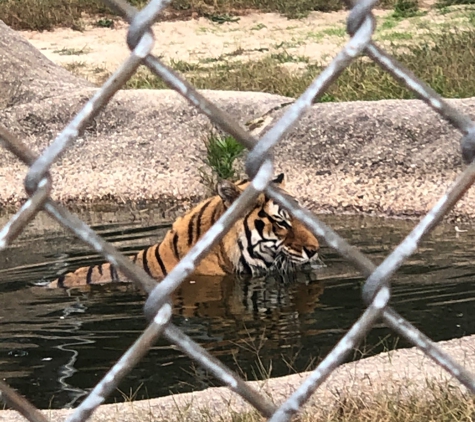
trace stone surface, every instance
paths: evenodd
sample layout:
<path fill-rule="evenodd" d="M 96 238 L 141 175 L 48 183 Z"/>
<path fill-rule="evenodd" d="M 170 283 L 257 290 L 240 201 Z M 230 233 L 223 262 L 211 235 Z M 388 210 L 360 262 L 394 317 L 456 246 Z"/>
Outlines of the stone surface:
<path fill-rule="evenodd" d="M 384 101 L 365 103 L 317 104 L 275 149 L 276 169 L 286 171 L 289 190 L 320 212 L 362 212 L 386 215 L 413 216 L 426 212 L 439 198 L 463 168 L 459 145 L 461 135 L 419 100 L 407 101 Z M 120 202 L 172 198 L 182 200 L 199 197 L 206 193 L 199 176 L 205 149 L 203 141 L 211 127 L 209 120 L 173 91 L 120 91 L 53 168 L 54 189 L 53 197 L 64 202 L 92 202 L 107 198 Z M 70 121 L 93 93 L 94 89 L 79 87 L 76 91 L 0 110 L 0 123 L 12 131 L 36 153 L 40 153 Z M 287 101 L 284 97 L 260 93 L 225 92 L 207 91 L 205 95 L 243 124 Z M 24 166 L 8 153 L 0 157 L 0 204 L 15 204 L 26 200 L 22 182 L 26 174 Z M 469 192 L 467 199 L 461 202 L 452 216 L 472 216 L 473 193 Z M 450 100 L 458 109 L 472 116 L 475 100 Z M 281 115 L 285 109 L 270 114 Z"/>
<path fill-rule="evenodd" d="M 19 34 L 11 29 L 0 20 L 0 109 L 14 105 L 29 103 L 65 94 L 69 91 L 92 85 L 84 80 L 76 77 L 64 69 L 55 65 L 36 49 Z"/>

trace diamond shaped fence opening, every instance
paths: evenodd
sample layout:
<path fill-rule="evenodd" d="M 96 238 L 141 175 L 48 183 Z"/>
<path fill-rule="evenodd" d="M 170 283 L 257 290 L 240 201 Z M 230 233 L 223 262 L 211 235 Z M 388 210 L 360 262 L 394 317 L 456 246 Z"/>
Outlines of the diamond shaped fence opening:
<path fill-rule="evenodd" d="M 416 249 L 421 238 L 433 229 L 471 186 L 475 178 L 475 166 L 472 162 L 475 149 L 474 123 L 469 118 L 459 112 L 372 41 L 376 21 L 371 12 L 377 0 L 363 0 L 354 2 L 348 16 L 347 27 L 350 39 L 330 63 L 266 134 L 257 140 L 228 114 L 211 102 L 151 53 L 155 41 L 151 26 L 170 0 L 152 0 L 139 12 L 123 0 L 103 0 L 130 23 L 126 40 L 131 52 L 128 58 L 84 106 L 39 158 L 6 129 L 0 126 L 0 144 L 29 166 L 24 185 L 30 198 L 0 231 L 0 250 L 7 248 L 39 211 L 43 210 L 100 253 L 118 269 L 148 293 L 144 311 L 150 323 L 141 335 L 75 410 L 67 421 L 85 421 L 117 386 L 121 380 L 148 351 L 159 336 L 163 336 L 253 406 L 264 416 L 273 422 L 290 420 L 331 373 L 344 361 L 348 354 L 381 318 L 387 326 L 416 346 L 475 394 L 475 376 L 455 361 L 432 341 L 403 318 L 388 304 L 391 297 L 390 280 L 395 272 Z M 109 100 L 135 72 L 140 64 L 145 65 L 224 131 L 230 134 L 250 150 L 246 164 L 246 172 L 253 181 L 243 193 L 159 285 L 142 269 L 137 267 L 80 220 L 49 198 L 53 183 L 49 174 L 50 167 L 75 140 Z M 217 243 L 257 197 L 262 192 L 288 210 L 292 216 L 300 220 L 317 236 L 325 239 L 328 245 L 356 266 L 366 278 L 362 291 L 367 308 L 345 335 L 292 395 L 278 407 L 235 374 L 186 335 L 170 321 L 172 311 L 168 297 L 192 271 L 213 245 Z M 270 183 L 273 173 L 272 148 L 289 132 L 317 98 L 323 95 L 331 84 L 362 52 L 414 93 L 463 134 L 461 142 L 463 159 L 468 165 L 449 189 L 412 231 L 379 266 L 321 222 L 313 213 L 305 209 Z M 7 385 L 0 381 L 1 398 L 11 407 L 33 422 L 47 421 L 46 417 Z"/>

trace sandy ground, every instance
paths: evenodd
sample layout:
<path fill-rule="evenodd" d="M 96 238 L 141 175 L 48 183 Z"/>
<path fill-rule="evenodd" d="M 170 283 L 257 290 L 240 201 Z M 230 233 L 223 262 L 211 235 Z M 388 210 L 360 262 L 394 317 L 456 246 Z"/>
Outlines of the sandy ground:
<path fill-rule="evenodd" d="M 289 20 L 277 14 L 253 14 L 240 17 L 238 22 L 215 23 L 205 18 L 176 22 L 159 22 L 154 27 L 156 43 L 153 53 L 167 61 L 173 60 L 193 63 L 214 60 L 254 59 L 271 53 L 284 52 L 295 55 L 306 56 L 313 61 L 326 61 L 347 38 L 329 35 L 325 31 L 338 29 L 344 32 L 346 15 L 343 11 L 333 13 L 312 13 L 308 18 L 297 21 Z M 89 69 L 99 72 L 106 69 L 110 71 L 123 62 L 129 53 L 125 42 L 127 25 L 120 20 L 114 23 L 114 29 L 87 25 L 85 31 L 81 32 L 61 28 L 51 32 L 38 32 L 25 31 L 21 34 L 48 58 L 59 65 L 83 64 Z M 388 12 L 377 12 L 382 15 Z"/>

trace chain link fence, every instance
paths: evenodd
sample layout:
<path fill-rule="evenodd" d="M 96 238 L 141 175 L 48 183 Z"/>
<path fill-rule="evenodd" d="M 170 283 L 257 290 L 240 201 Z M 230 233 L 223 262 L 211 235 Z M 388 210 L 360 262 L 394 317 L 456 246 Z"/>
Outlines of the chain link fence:
<path fill-rule="evenodd" d="M 123 0 L 103 0 L 130 23 L 126 41 L 131 51 L 130 56 L 85 105 L 39 158 L 4 128 L 0 127 L 0 144 L 30 167 L 24 184 L 30 197 L 0 232 L 0 250 L 5 249 L 35 216 L 42 209 L 102 255 L 124 274 L 149 293 L 144 309 L 150 323 L 142 334 L 68 418 L 68 422 L 85 421 L 118 385 L 122 379 L 150 349 L 159 336 L 163 336 L 256 408 L 262 415 L 274 422 L 289 421 L 334 370 L 343 362 L 350 352 L 381 318 L 388 326 L 419 348 L 475 394 L 475 376 L 455 361 L 426 336 L 398 314 L 388 303 L 391 297 L 390 280 L 393 274 L 416 249 L 421 238 L 434 228 L 475 181 L 475 134 L 474 123 L 443 100 L 436 92 L 419 80 L 372 41 L 376 21 L 371 12 L 377 0 L 363 0 L 352 3 L 346 26 L 351 39 L 333 60 L 265 135 L 258 141 L 228 114 L 209 101 L 151 53 L 154 41 L 151 25 L 170 0 L 152 0 L 139 12 Z M 233 136 L 250 150 L 245 170 L 253 182 L 161 283 L 157 284 L 145 271 L 135 265 L 99 236 L 89 227 L 49 197 L 53 182 L 49 173 L 50 167 L 75 140 L 90 122 L 133 74 L 140 64 L 144 64 L 224 131 Z M 299 219 L 317 236 L 325 239 L 329 246 L 355 265 L 366 278 L 362 291 L 367 308 L 346 334 L 293 394 L 278 407 L 221 363 L 169 321 L 173 312 L 168 297 L 193 270 L 199 261 L 216 244 L 262 192 L 288 210 L 295 218 Z M 464 160 L 468 165 L 452 186 L 412 231 L 379 266 L 321 222 L 313 213 L 301 207 L 292 199 L 270 184 L 273 174 L 272 148 L 288 133 L 303 115 L 350 63 L 361 54 L 365 54 L 418 96 L 462 133 L 461 150 Z M 43 414 L 0 380 L 1 397 L 11 407 L 33 422 L 48 421 Z"/>

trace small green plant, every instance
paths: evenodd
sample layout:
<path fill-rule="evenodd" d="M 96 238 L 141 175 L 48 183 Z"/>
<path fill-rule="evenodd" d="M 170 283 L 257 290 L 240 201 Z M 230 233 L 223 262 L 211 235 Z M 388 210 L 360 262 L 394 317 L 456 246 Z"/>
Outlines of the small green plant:
<path fill-rule="evenodd" d="M 395 18 L 404 19 L 410 17 L 417 16 L 419 13 L 418 0 L 397 0 L 394 5 L 394 11 L 392 16 Z"/>
<path fill-rule="evenodd" d="M 227 14 L 204 14 L 204 17 L 215 23 L 221 24 L 226 23 L 234 23 L 239 22 L 240 18 L 238 17 L 231 16 Z"/>
<path fill-rule="evenodd" d="M 131 388 L 129 389 L 129 393 L 127 393 L 118 388 L 117 389 L 117 390 L 121 395 L 125 403 L 130 403 L 136 400 L 137 400 L 141 399 L 137 397 L 140 390 L 143 386 L 145 384 L 141 383 L 135 391 Z"/>
<path fill-rule="evenodd" d="M 251 28 L 251 31 L 258 31 L 262 29 L 267 28 L 267 26 L 261 23 L 258 24 Z"/>
<path fill-rule="evenodd" d="M 232 136 L 220 134 L 212 130 L 204 140 L 206 151 L 206 156 L 203 160 L 205 166 L 200 169 L 200 173 L 204 184 L 213 191 L 215 185 L 218 180 L 223 179 L 234 181 L 236 177 L 235 161 L 243 154 L 245 147 L 237 141 Z"/>
<path fill-rule="evenodd" d="M 383 22 L 378 25 L 378 29 L 383 30 L 387 30 L 395 28 L 399 23 L 399 20 L 393 17 L 393 16 L 389 16 L 385 18 Z"/>
<path fill-rule="evenodd" d="M 63 49 L 53 51 L 53 53 L 55 53 L 59 55 L 64 56 L 80 55 L 89 53 L 91 51 L 88 47 L 84 47 L 80 49 L 74 48 L 61 48 Z"/>
<path fill-rule="evenodd" d="M 96 26 L 104 28 L 111 28 L 111 30 L 114 26 L 114 21 L 111 19 L 107 18 L 103 18 L 98 20 L 97 20 L 95 24 Z"/>
<path fill-rule="evenodd" d="M 64 67 L 70 72 L 77 75 L 77 73 L 78 71 L 86 68 L 87 66 L 85 62 L 81 61 L 73 61 L 75 62 L 66 63 Z"/>
<path fill-rule="evenodd" d="M 344 28 L 339 28 L 336 27 L 332 28 L 328 28 L 321 31 L 324 34 L 330 36 L 342 37 L 346 36 L 346 29 Z"/>
<path fill-rule="evenodd" d="M 270 55 L 270 58 L 274 60 L 278 63 L 306 63 L 310 62 L 308 57 L 298 55 L 296 56 L 290 54 L 286 51 L 285 51 L 281 53 L 275 53 Z"/>
<path fill-rule="evenodd" d="M 385 41 L 404 41 L 411 40 L 413 39 L 413 35 L 411 33 L 407 32 L 389 32 L 383 34 L 379 36 L 379 39 Z"/>

